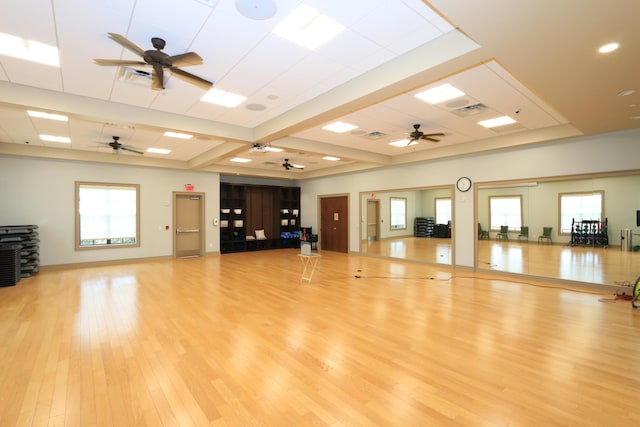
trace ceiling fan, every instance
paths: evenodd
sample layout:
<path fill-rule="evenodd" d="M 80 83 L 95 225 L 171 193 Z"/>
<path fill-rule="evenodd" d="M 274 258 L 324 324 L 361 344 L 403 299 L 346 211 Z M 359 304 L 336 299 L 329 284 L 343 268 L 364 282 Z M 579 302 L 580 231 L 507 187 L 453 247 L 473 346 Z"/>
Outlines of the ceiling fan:
<path fill-rule="evenodd" d="M 145 153 L 136 148 L 128 145 L 123 144 L 119 142 L 120 137 L 118 136 L 113 136 L 113 141 L 111 142 L 105 143 L 101 143 L 101 144 L 109 146 L 113 149 L 116 154 L 120 152 L 120 150 L 133 152 L 142 155 Z"/>
<path fill-rule="evenodd" d="M 171 56 L 163 52 L 166 42 L 161 38 L 155 37 L 151 39 L 152 44 L 155 49 L 148 50 L 144 50 L 123 36 L 115 33 L 108 33 L 110 38 L 125 48 L 141 57 L 144 61 L 112 59 L 94 59 L 95 64 L 106 66 L 149 66 L 153 67 L 151 85 L 153 90 L 164 90 L 164 69 L 168 69 L 173 75 L 187 82 L 202 88 L 208 90 L 214 85 L 209 81 L 177 68 L 181 66 L 199 65 L 203 63 L 202 58 L 194 52 L 189 52 Z"/>
<path fill-rule="evenodd" d="M 282 165 L 286 170 L 295 169 L 304 169 L 304 166 L 302 165 L 293 164 L 289 163 L 289 159 L 284 159 L 284 163 Z"/>
<path fill-rule="evenodd" d="M 433 138 L 436 136 L 444 136 L 444 133 L 434 133 L 426 134 L 419 130 L 421 124 L 413 124 L 414 131 L 409 134 L 410 138 L 408 145 L 410 145 L 414 142 L 421 139 L 426 140 L 433 142 L 439 142 L 439 139 Z"/>

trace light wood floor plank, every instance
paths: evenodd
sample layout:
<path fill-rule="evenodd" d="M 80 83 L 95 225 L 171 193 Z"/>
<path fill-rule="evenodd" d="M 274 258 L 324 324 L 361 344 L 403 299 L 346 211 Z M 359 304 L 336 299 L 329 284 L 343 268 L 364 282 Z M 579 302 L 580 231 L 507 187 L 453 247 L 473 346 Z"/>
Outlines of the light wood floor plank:
<path fill-rule="evenodd" d="M 431 265 L 323 251 L 312 283 L 300 283 L 301 266 L 295 249 L 286 249 L 65 270 L 44 270 L 12 287 L 0 288 L 0 385 L 6 392 L 0 403 L 0 426 L 30 425 L 101 426 L 209 425 L 214 426 L 403 426 L 407 425 L 468 426 L 525 426 L 558 425 L 634 426 L 640 424 L 640 310 L 632 310 L 629 301 L 600 301 L 613 298 L 610 291 L 455 270 L 445 265 Z"/>

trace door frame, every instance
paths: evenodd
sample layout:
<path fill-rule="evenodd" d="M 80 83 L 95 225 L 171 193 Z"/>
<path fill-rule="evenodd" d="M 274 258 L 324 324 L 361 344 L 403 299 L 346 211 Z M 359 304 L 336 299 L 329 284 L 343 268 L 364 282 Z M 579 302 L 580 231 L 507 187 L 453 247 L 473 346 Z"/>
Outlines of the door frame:
<path fill-rule="evenodd" d="M 380 200 L 376 198 L 370 198 L 366 200 L 367 205 L 366 218 L 365 217 L 366 240 L 370 242 L 369 229 L 370 224 L 369 213 L 369 204 L 371 203 L 375 204 L 375 239 L 373 240 L 380 241 Z"/>
<path fill-rule="evenodd" d="M 350 205 L 351 202 L 350 193 L 339 193 L 337 194 L 331 194 L 317 195 L 317 201 L 316 205 L 317 207 L 318 229 L 318 233 L 319 247 L 321 250 L 322 246 L 322 199 L 329 198 L 337 198 L 342 197 L 346 198 L 347 217 L 346 219 L 347 223 L 346 232 L 346 244 L 347 254 L 350 250 L 350 226 L 351 222 L 350 221 L 351 212 Z"/>
<path fill-rule="evenodd" d="M 200 256 L 205 254 L 206 230 L 205 209 L 205 192 L 199 192 L 173 191 L 172 194 L 172 209 L 173 213 L 172 222 L 173 231 L 172 235 L 173 245 L 173 257 L 177 259 L 177 201 L 178 196 L 193 196 L 195 195 L 200 197 Z"/>

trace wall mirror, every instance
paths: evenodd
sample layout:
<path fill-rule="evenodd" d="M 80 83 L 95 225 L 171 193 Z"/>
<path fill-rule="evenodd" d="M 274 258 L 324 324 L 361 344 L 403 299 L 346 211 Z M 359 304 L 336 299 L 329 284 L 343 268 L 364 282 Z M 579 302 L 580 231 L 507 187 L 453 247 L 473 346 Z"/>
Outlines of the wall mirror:
<path fill-rule="evenodd" d="M 476 260 L 478 270 L 490 270 L 548 278 L 614 286 L 627 281 L 635 281 L 640 272 L 640 250 L 640 231 L 637 214 L 640 209 L 640 174 L 627 172 L 623 174 L 607 174 L 566 179 L 545 179 L 522 182 L 477 183 L 477 208 L 478 234 Z M 551 229 L 549 235 L 545 237 L 544 228 Z M 526 227 L 524 234 L 521 227 Z"/>
<path fill-rule="evenodd" d="M 451 265 L 453 252 L 450 226 L 453 215 L 452 187 L 428 187 L 422 188 L 361 192 L 359 197 L 360 209 L 360 253 L 364 255 L 401 259 L 411 261 Z M 397 226 L 404 221 L 406 226 Z"/>

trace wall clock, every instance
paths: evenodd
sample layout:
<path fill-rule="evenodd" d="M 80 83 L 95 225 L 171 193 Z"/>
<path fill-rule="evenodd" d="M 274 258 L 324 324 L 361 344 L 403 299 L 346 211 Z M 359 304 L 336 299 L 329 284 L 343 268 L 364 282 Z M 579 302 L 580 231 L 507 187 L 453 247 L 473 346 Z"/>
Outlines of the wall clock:
<path fill-rule="evenodd" d="M 470 191 L 472 183 L 470 178 L 466 177 L 461 177 L 457 180 L 456 185 L 456 187 L 459 191 L 464 192 Z"/>

